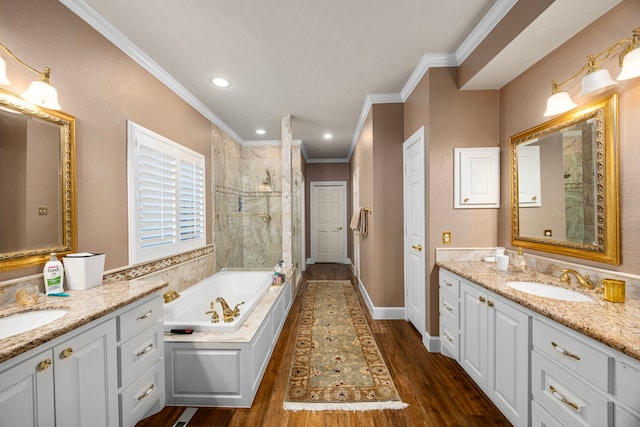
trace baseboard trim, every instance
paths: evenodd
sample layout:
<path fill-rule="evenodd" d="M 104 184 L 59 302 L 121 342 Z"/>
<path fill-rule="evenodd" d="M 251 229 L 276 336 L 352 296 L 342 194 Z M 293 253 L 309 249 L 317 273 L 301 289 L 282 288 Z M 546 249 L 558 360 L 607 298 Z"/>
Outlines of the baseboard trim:
<path fill-rule="evenodd" d="M 368 309 L 371 315 L 374 320 L 406 320 L 405 307 L 375 307 L 371 299 L 368 294 L 364 285 L 361 280 L 357 278 L 359 288 L 362 294 Z"/>
<path fill-rule="evenodd" d="M 430 336 L 426 331 L 423 335 L 422 340 L 424 345 L 427 349 L 430 352 L 437 353 L 441 353 L 441 341 L 439 336 Z"/>

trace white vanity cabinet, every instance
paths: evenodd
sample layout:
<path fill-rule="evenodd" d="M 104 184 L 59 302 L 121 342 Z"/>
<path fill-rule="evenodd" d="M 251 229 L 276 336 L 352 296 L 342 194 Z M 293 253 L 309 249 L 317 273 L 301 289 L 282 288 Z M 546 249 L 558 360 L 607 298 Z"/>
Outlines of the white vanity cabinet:
<path fill-rule="evenodd" d="M 160 295 L 130 306 L 116 318 L 118 337 L 117 349 L 118 361 L 118 399 L 120 410 L 120 425 L 124 427 L 132 426 L 141 419 L 162 409 L 165 403 L 164 376 L 163 308 L 163 303 Z"/>
<path fill-rule="evenodd" d="M 460 363 L 465 370 L 486 393 L 507 418 L 516 426 L 527 426 L 529 421 L 529 353 L 530 317 L 515 304 L 479 286 L 460 279 L 461 310 L 460 343 Z"/>
<path fill-rule="evenodd" d="M 39 347 L 35 355 L 13 359 L 0 366 L 0 411 L 3 424 L 14 426 L 63 426 L 67 427 L 96 426 L 118 426 L 118 407 L 114 397 L 117 389 L 114 373 L 117 368 L 115 353 L 115 321 L 111 319 L 65 335 L 54 343 Z"/>
<path fill-rule="evenodd" d="M 445 271 L 441 270 L 439 277 L 439 294 L 440 331 L 442 354 L 452 358 L 459 362 L 460 358 L 459 344 L 460 334 L 460 302 L 459 295 L 460 289 L 459 280 L 456 276 Z"/>

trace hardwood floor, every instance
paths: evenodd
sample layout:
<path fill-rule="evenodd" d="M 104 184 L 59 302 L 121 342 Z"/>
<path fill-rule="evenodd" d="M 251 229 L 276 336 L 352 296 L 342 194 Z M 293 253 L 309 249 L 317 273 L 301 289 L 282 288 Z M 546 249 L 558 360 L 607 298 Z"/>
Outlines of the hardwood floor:
<path fill-rule="evenodd" d="M 307 267 L 301 286 L 292 306 L 251 408 L 247 409 L 213 408 L 199 408 L 187 427 L 302 426 L 309 427 L 362 426 L 510 426 L 509 422 L 458 365 L 455 361 L 436 353 L 429 353 L 422 343 L 419 333 L 405 320 L 372 320 L 357 286 L 347 265 L 325 264 L 315 264 Z M 301 304 L 308 280 L 340 280 L 351 279 L 381 353 L 389 368 L 401 398 L 410 406 L 402 410 L 352 412 L 332 411 L 315 412 L 305 411 L 294 412 L 283 410 L 282 405 L 286 388 Z M 136 427 L 173 426 L 184 408 L 165 407 L 160 413 L 139 422 Z"/>

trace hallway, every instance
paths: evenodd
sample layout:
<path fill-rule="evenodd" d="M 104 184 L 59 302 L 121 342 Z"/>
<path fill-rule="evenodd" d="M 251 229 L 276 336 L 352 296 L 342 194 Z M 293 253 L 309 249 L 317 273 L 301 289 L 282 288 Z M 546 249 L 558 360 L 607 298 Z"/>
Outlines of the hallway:
<path fill-rule="evenodd" d="M 477 426 L 511 425 L 506 419 L 454 361 L 437 353 L 429 353 L 422 344 L 419 334 L 408 322 L 401 320 L 372 321 L 357 285 L 356 293 L 381 352 L 388 365 L 401 398 L 410 406 L 403 410 L 394 411 L 336 412 L 285 411 L 282 407 L 289 371 L 301 304 L 308 280 L 331 280 L 350 279 L 355 283 L 349 265 L 333 264 L 314 264 L 307 267 L 300 290 L 294 301 L 252 407 L 247 409 L 207 408 L 199 409 L 189 423 L 188 427 L 221 426 L 239 427 L 244 426 L 303 426 L 307 427 L 336 426 Z M 173 426 L 183 411 L 183 407 L 165 407 L 162 412 L 138 423 L 136 427 Z"/>

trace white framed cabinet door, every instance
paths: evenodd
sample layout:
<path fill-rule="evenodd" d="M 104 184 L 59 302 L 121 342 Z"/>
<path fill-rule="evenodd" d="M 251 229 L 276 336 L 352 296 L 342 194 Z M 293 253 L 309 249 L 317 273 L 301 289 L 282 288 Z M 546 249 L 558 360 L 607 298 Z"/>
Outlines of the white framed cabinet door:
<path fill-rule="evenodd" d="M 111 319 L 54 347 L 53 352 L 55 367 L 56 425 L 68 427 L 80 427 L 89 426 L 96 427 L 119 426 L 117 394 L 117 371 L 116 334 L 115 319 Z"/>
<path fill-rule="evenodd" d="M 487 386 L 487 317 L 486 294 L 465 282 L 460 281 L 460 286 L 462 311 L 461 322 L 461 328 L 460 363 L 465 370 L 482 389 L 486 390 Z"/>
<path fill-rule="evenodd" d="M 54 368 L 52 364 L 52 353 L 50 349 L 22 362 L 10 368 L 0 372 L 0 426 L 27 426 L 50 427 L 55 426 L 54 393 Z"/>
<path fill-rule="evenodd" d="M 479 148 L 454 148 L 454 208 L 500 208 L 500 151 L 499 147 L 483 147 Z"/>

